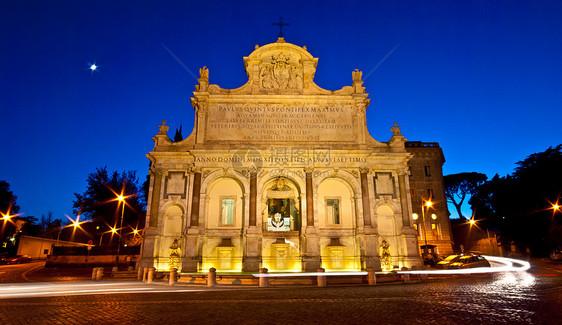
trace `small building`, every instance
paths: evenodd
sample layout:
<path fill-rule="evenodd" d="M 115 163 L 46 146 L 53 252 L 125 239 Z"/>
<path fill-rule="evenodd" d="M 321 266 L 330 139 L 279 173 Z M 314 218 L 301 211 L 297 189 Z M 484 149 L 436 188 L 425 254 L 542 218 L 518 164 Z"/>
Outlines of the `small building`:
<path fill-rule="evenodd" d="M 151 163 L 149 197 L 143 245 L 139 266 L 165 270 L 176 267 L 185 272 L 205 271 L 212 267 L 224 272 L 257 271 L 262 267 L 275 271 L 316 271 L 320 266 L 329 271 L 363 270 L 369 268 L 389 270 L 398 267 L 421 266 L 418 225 L 412 216 L 420 207 L 422 192 L 429 188 L 435 201 L 437 220 L 427 226 L 436 225 L 435 240 L 442 251 L 450 251 L 449 228 L 441 176 L 442 154 L 438 146 L 409 147 L 396 122 L 390 129 L 388 142 L 373 139 L 367 128 L 366 111 L 370 103 L 359 69 L 351 73 L 351 84 L 334 91 L 323 89 L 313 82 L 318 62 L 304 47 L 288 43 L 280 37 L 275 43 L 259 46 L 243 60 L 248 77 L 247 83 L 236 89 L 225 89 L 210 83 L 209 70 L 203 66 L 191 102 L 196 115 L 192 134 L 178 142 L 171 142 L 164 120 L 154 138 L 155 147 L 147 156 Z M 429 165 L 432 176 L 417 180 L 417 174 Z"/>
<path fill-rule="evenodd" d="M 418 240 L 421 246 L 426 244 L 436 246 L 436 252 L 441 255 L 451 254 L 453 251 L 451 226 L 446 202 L 445 191 L 442 169 L 445 159 L 442 151 L 438 143 L 434 142 L 408 141 L 404 144 L 407 152 L 411 153 L 412 157 L 408 162 L 409 174 L 410 194 L 413 211 L 418 217 L 414 220 L 414 226 L 418 234 Z M 432 203 L 431 209 L 424 205 L 429 199 Z"/>
<path fill-rule="evenodd" d="M 48 255 L 52 255 L 53 246 L 78 247 L 88 247 L 88 244 L 60 240 L 45 238 L 37 237 L 22 235 L 24 236 L 19 237 L 18 242 L 17 255 L 27 255 L 35 259 L 46 259 Z"/>

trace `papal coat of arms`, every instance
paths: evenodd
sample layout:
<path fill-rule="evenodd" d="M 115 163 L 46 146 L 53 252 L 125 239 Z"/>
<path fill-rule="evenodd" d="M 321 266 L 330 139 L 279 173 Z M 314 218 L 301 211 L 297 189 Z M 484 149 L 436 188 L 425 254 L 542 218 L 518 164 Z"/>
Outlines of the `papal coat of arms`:
<path fill-rule="evenodd" d="M 260 73 L 260 83 L 263 88 L 268 89 L 296 89 L 303 88 L 303 79 L 302 68 L 298 65 L 291 62 L 290 57 L 282 53 L 278 54 L 280 55 L 274 56 L 273 55 L 270 63 L 263 64 Z"/>

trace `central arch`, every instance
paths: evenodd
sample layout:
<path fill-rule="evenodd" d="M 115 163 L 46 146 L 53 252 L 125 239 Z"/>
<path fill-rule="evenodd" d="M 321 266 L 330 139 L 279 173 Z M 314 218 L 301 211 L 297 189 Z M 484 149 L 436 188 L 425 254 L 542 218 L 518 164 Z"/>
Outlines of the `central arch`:
<path fill-rule="evenodd" d="M 262 253 L 262 262 L 263 266 L 273 271 L 301 271 L 300 237 L 300 233 L 302 225 L 301 211 L 300 192 L 298 186 L 290 179 L 283 177 L 279 177 L 268 180 L 264 185 L 261 200 L 263 240 Z"/>

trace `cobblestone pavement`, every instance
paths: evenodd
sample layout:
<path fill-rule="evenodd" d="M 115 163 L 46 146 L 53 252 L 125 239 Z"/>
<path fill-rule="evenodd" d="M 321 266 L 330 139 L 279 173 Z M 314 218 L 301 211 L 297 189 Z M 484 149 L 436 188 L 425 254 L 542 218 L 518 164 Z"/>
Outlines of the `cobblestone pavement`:
<path fill-rule="evenodd" d="M 348 286 L 321 288 L 309 287 L 249 288 L 240 289 L 220 288 L 211 290 L 199 287 L 203 291 L 187 292 L 141 293 L 112 294 L 0 300 L 0 324 L 218 324 L 363 324 L 367 323 L 392 324 L 560 324 L 562 319 L 562 264 L 547 264 L 524 273 L 504 273 L 493 275 L 465 276 L 407 284 L 389 284 L 373 286 Z"/>
<path fill-rule="evenodd" d="M 167 323 L 190 324 L 361 324 L 369 323 L 396 324 L 557 324 L 562 318 L 562 285 L 559 276 L 534 276 L 524 273 L 519 275 L 509 274 L 499 274 L 493 277 L 487 276 L 457 278 L 408 284 L 320 288 L 308 287 L 233 289 L 222 289 L 193 292 L 179 292 L 109 295 L 75 296 L 4 300 L 0 301 L 0 324 L 163 324 Z"/>
<path fill-rule="evenodd" d="M 30 281 L 25 278 L 25 274 L 29 271 L 37 268 L 41 268 L 44 266 L 44 262 L 34 262 L 30 263 L 9 265 L 0 265 L 0 283 L 12 283 L 25 282 Z"/>

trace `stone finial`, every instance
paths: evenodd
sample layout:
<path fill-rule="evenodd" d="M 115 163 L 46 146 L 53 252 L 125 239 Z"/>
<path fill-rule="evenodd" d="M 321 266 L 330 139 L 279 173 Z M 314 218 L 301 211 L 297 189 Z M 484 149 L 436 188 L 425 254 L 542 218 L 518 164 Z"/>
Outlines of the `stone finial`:
<path fill-rule="evenodd" d="M 401 127 L 398 126 L 396 121 L 395 123 L 394 121 L 394 125 L 395 126 L 391 127 L 391 131 L 393 134 L 391 138 L 388 143 L 392 150 L 397 152 L 401 151 L 405 151 L 405 143 L 407 140 L 401 133 Z"/>
<path fill-rule="evenodd" d="M 200 78 L 198 79 L 199 85 L 196 86 L 196 91 L 204 92 L 207 91 L 209 84 L 209 70 L 208 70 L 205 65 L 204 67 L 199 69 Z"/>
<path fill-rule="evenodd" d="M 159 126 L 159 133 L 157 134 L 162 134 L 166 135 L 169 129 L 169 126 L 165 125 L 166 121 L 167 120 L 163 120 L 162 124 L 160 125 Z"/>
<path fill-rule="evenodd" d="M 362 73 L 363 72 L 356 69 L 352 72 L 353 86 L 354 92 L 359 94 L 364 93 L 365 93 L 365 87 L 363 87 Z"/>
<path fill-rule="evenodd" d="M 200 77 L 200 79 L 203 79 L 208 81 L 209 77 L 209 70 L 208 70 L 205 65 L 204 67 L 199 69 Z"/>
<path fill-rule="evenodd" d="M 401 127 L 398 126 L 396 121 L 395 123 L 394 121 L 394 125 L 395 126 L 391 127 L 391 132 L 393 132 L 393 136 L 402 136 L 401 131 Z"/>
<path fill-rule="evenodd" d="M 361 82 L 362 80 L 362 71 L 360 71 L 357 69 L 355 69 L 352 73 L 353 82 Z"/>

